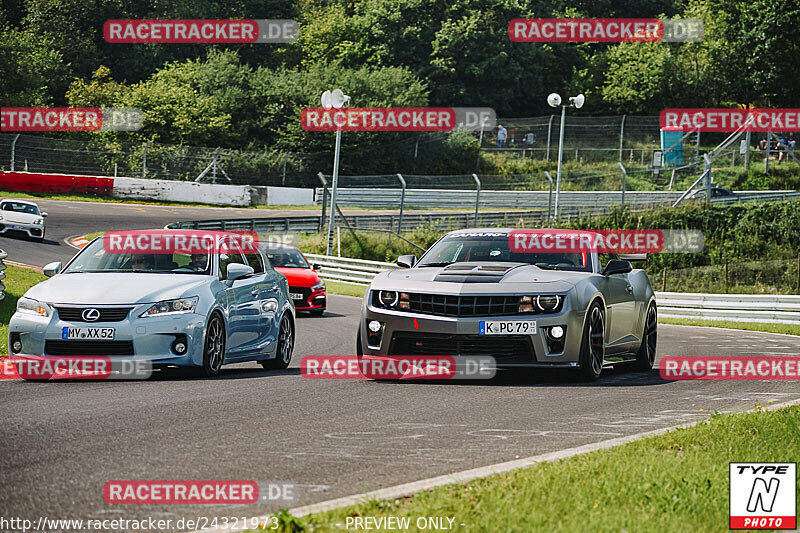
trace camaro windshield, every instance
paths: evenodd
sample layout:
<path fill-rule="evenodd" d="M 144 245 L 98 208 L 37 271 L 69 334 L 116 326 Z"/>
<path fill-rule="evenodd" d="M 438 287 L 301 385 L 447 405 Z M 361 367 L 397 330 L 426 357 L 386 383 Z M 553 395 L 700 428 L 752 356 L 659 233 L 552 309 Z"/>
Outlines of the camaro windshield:
<path fill-rule="evenodd" d="M 311 268 L 310 266 L 301 253 L 297 250 L 282 250 L 278 251 L 271 251 L 265 253 L 273 267 L 294 268 Z"/>
<path fill-rule="evenodd" d="M 211 274 L 211 254 L 197 253 L 193 254 L 177 253 L 148 254 L 112 253 L 105 251 L 102 238 L 92 242 L 69 264 L 63 273 L 96 272 L 126 272 L 149 273 L 202 274 Z"/>
<path fill-rule="evenodd" d="M 10 211 L 14 212 L 31 214 L 35 215 L 39 215 L 40 213 L 37 206 L 31 204 L 20 202 L 5 202 L 0 205 L 0 210 L 5 211 Z"/>
<path fill-rule="evenodd" d="M 455 234 L 444 237 L 425 253 L 417 266 L 421 267 L 430 266 L 445 266 L 452 263 L 461 262 L 507 262 L 532 264 L 544 269 L 591 272 L 591 266 L 588 253 L 517 253 L 510 250 L 507 233 L 493 233 L 491 234 Z"/>

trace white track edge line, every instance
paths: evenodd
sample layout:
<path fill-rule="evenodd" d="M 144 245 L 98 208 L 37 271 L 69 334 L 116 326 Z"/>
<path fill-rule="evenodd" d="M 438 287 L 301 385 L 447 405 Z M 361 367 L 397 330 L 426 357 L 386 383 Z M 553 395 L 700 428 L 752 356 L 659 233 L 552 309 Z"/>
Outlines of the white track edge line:
<path fill-rule="evenodd" d="M 289 513 L 296 517 L 328 511 L 377 499 L 396 499 L 410 496 L 416 493 L 449 484 L 466 482 L 496 474 L 503 473 L 545 462 L 550 462 L 618 446 L 641 439 L 695 426 L 708 420 L 708 418 L 678 425 L 611 439 L 557 451 L 440 476 L 359 494 L 290 509 Z M 800 404 L 800 397 L 793 400 L 756 409 L 747 410 L 743 412 L 768 411 L 776 410 Z M 198 530 L 190 533 L 223 533 L 245 531 L 253 528 L 247 527 Z M 256 522 L 263 523 L 272 515 L 247 518 L 246 523 Z"/>

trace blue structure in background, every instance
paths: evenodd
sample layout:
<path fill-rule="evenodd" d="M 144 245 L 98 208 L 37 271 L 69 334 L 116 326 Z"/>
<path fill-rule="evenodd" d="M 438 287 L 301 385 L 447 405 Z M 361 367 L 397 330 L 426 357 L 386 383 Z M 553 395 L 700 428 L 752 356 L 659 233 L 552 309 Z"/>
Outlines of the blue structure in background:
<path fill-rule="evenodd" d="M 678 166 L 683 164 L 683 141 L 680 141 L 684 134 L 682 128 L 669 127 L 661 129 L 660 133 L 661 147 L 663 152 L 662 163 L 664 167 L 671 166 Z M 666 150 L 672 146 L 669 151 Z"/>

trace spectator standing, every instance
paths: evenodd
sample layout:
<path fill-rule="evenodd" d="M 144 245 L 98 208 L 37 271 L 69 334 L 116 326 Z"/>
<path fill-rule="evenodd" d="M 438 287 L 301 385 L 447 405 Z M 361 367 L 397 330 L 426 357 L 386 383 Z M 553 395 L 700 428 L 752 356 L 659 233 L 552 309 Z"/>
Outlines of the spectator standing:
<path fill-rule="evenodd" d="M 501 125 L 498 125 L 497 140 L 497 144 L 498 148 L 502 148 L 503 146 L 508 133 L 506 129 Z"/>

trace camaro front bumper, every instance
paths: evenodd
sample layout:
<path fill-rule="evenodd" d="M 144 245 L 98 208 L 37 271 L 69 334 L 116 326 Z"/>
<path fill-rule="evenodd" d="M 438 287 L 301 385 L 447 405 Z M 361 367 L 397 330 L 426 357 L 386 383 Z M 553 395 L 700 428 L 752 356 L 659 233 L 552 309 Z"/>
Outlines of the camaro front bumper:
<path fill-rule="evenodd" d="M 499 367 L 573 367 L 578 365 L 585 310 L 571 309 L 567 304 L 557 313 L 523 314 L 482 317 L 452 317 L 393 310 L 376 307 L 364 301 L 362 308 L 360 327 L 360 344 L 365 355 L 435 355 L 448 356 L 471 355 L 488 355 L 494 357 Z M 507 321 L 530 320 L 536 322 L 536 332 L 531 334 L 486 335 L 481 333 L 481 321 Z M 369 323 L 376 320 L 381 326 L 378 334 L 370 333 Z M 559 326 L 563 332 L 561 339 L 553 339 L 552 328 Z"/>
<path fill-rule="evenodd" d="M 9 349 L 12 355 L 55 356 L 75 355 L 80 356 L 107 356 L 120 361 L 148 361 L 154 365 L 198 366 L 202 365 L 206 317 L 195 313 L 156 317 L 139 318 L 140 314 L 151 305 L 135 305 L 124 320 L 111 322 L 82 322 L 61 320 L 56 313 L 48 317 L 18 312 L 12 316 L 9 325 Z M 114 340 L 94 339 L 65 339 L 65 328 L 114 328 Z M 187 348 L 185 354 L 177 354 L 174 347 L 179 340 L 185 341 Z M 18 351 L 12 350 L 12 343 L 16 338 L 21 342 L 22 348 Z M 100 309 L 107 306 L 94 306 Z"/>

